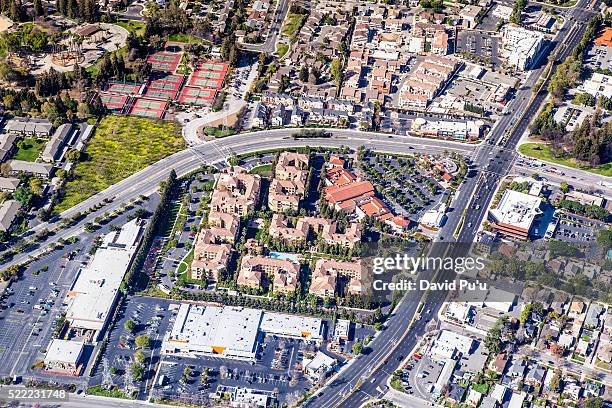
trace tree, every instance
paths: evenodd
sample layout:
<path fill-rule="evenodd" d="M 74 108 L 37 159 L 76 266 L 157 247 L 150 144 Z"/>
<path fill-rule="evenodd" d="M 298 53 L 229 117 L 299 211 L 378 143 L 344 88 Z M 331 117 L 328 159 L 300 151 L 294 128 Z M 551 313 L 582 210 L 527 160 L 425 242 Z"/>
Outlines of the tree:
<path fill-rule="evenodd" d="M 149 348 L 151 342 L 149 336 L 144 335 L 140 335 L 135 338 L 135 343 L 138 348 Z"/>
<path fill-rule="evenodd" d="M 42 198 L 43 192 L 42 182 L 39 178 L 35 177 L 31 177 L 29 181 L 29 188 L 31 192 L 35 195 Z"/>
<path fill-rule="evenodd" d="M 561 182 L 560 185 L 560 190 L 564 193 L 565 193 L 569 192 L 570 188 L 569 184 L 566 182 Z"/>
<path fill-rule="evenodd" d="M 132 334 L 136 326 L 135 322 L 133 320 L 129 319 L 124 324 L 124 329 L 129 332 Z"/>
<path fill-rule="evenodd" d="M 13 194 L 13 198 L 19 202 L 24 208 L 29 208 L 31 204 L 32 198 L 33 197 L 32 193 L 29 189 L 22 187 L 18 187 Z"/>
<path fill-rule="evenodd" d="M 601 229 L 603 230 L 599 230 L 598 235 L 596 239 L 597 244 L 599 244 L 605 250 L 612 248 L 612 229 Z"/>
<path fill-rule="evenodd" d="M 144 368 L 141 363 L 135 362 L 130 366 L 130 371 L 133 379 L 137 381 L 141 381 L 143 377 L 144 373 Z"/>
<path fill-rule="evenodd" d="M 498 320 L 494 326 L 494 327 L 490 329 L 484 341 L 485 345 L 490 353 L 498 354 L 501 350 L 502 341 L 501 338 L 501 331 L 502 321 Z"/>
<path fill-rule="evenodd" d="M 330 73 L 332 77 L 338 86 L 340 86 L 342 79 L 342 65 L 340 59 L 335 59 L 331 62 L 330 67 Z"/>
<path fill-rule="evenodd" d="M 137 350 L 134 354 L 134 360 L 140 364 L 144 364 L 145 360 L 146 360 L 146 356 L 144 352 L 140 350 Z"/>
<path fill-rule="evenodd" d="M 33 4 L 34 14 L 35 17 L 40 17 L 45 15 L 45 9 L 43 5 L 41 0 L 34 0 Z"/>
<path fill-rule="evenodd" d="M 76 163 L 76 162 L 80 161 L 81 157 L 81 153 L 79 150 L 73 149 L 69 149 L 66 153 L 66 160 L 70 162 Z"/>
<path fill-rule="evenodd" d="M 352 351 L 354 355 L 358 355 L 362 353 L 363 351 L 363 343 L 361 342 L 355 342 L 352 347 Z"/>
<path fill-rule="evenodd" d="M 602 398 L 600 397 L 590 397 L 584 401 L 583 407 L 586 408 L 601 408 L 604 406 L 604 402 Z"/>
<path fill-rule="evenodd" d="M 561 374 L 560 370 L 556 370 L 554 373 L 553 377 L 551 380 L 550 387 L 552 392 L 558 393 L 561 389 Z"/>
<path fill-rule="evenodd" d="M 595 106 L 596 101 L 594 96 L 588 93 L 584 92 L 582 93 L 578 93 L 574 98 L 572 102 L 577 105 L 580 105 L 592 107 Z"/>

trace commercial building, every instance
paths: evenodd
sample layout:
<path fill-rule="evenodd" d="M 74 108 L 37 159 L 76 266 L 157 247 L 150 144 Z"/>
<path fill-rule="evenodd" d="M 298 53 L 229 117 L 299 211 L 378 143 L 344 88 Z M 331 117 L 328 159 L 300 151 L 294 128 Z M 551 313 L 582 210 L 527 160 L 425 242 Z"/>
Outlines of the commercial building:
<path fill-rule="evenodd" d="M 467 336 L 448 330 L 442 330 L 435 341 L 431 351 L 432 357 L 439 359 L 454 359 L 460 353 L 465 356 L 470 354 L 474 344 L 474 340 Z"/>
<path fill-rule="evenodd" d="M 45 371 L 49 373 L 76 376 L 80 375 L 83 365 L 81 359 L 83 352 L 84 346 L 83 342 L 59 339 L 53 339 L 47 348 L 47 352 L 44 359 Z"/>
<path fill-rule="evenodd" d="M 599 73 L 594 73 L 591 79 L 585 81 L 583 86 L 585 91 L 591 95 L 596 98 L 603 96 L 607 98 L 612 98 L 612 76 Z"/>
<path fill-rule="evenodd" d="M 412 122 L 411 129 L 414 132 L 426 136 L 459 139 L 463 140 L 470 139 L 478 139 L 481 135 L 482 130 L 484 126 L 484 122 L 479 120 L 473 121 L 457 121 L 435 120 L 427 120 L 423 118 L 417 118 Z"/>
<path fill-rule="evenodd" d="M 263 314 L 261 310 L 230 307 L 203 306 L 187 304 L 181 304 L 174 324 L 170 332 L 166 334 L 162 346 L 162 353 L 169 354 L 177 354 L 194 357 L 200 355 L 217 355 L 221 357 L 245 360 L 255 360 L 259 334 L 259 328 Z"/>
<path fill-rule="evenodd" d="M 272 335 L 291 338 L 318 341 L 322 341 L 324 332 L 324 325 L 321 319 L 280 313 L 271 313 L 256 309 L 233 307 L 203 306 L 184 303 L 180 307 L 175 321 L 170 331 L 165 335 L 162 345 L 162 353 L 194 357 L 204 355 L 212 355 L 225 358 L 253 361 L 256 359 L 258 346 L 264 335 Z"/>
<path fill-rule="evenodd" d="M 318 383 L 324 380 L 333 370 L 337 363 L 336 359 L 321 352 L 322 351 L 317 351 L 315 355 L 311 358 L 304 358 L 303 365 L 304 363 L 304 374 L 312 383 Z"/>
<path fill-rule="evenodd" d="M 502 234 L 508 236 L 525 240 L 528 238 L 535 219 L 542 214 L 540 207 L 542 201 L 540 198 L 516 191 L 507 189 L 503 194 L 497 207 L 489 210 L 489 218 L 492 228 Z"/>
<path fill-rule="evenodd" d="M 532 68 L 534 63 L 538 58 L 544 48 L 545 42 L 545 36 L 540 32 L 529 30 L 519 26 L 511 24 L 505 26 L 503 30 L 502 43 L 503 49 L 508 60 L 508 64 L 515 67 L 519 70 L 528 70 Z"/>
<path fill-rule="evenodd" d="M 119 288 L 125 274 L 131 266 L 141 238 L 143 228 L 143 224 L 139 219 L 134 219 L 123 226 L 120 231 L 114 231 L 105 235 L 93 258 L 87 266 L 79 271 L 76 278 L 66 296 L 64 303 L 66 310 L 66 319 L 69 323 L 70 327 L 78 336 L 96 341 L 100 339 L 103 331 L 111 316 L 119 293 Z"/>

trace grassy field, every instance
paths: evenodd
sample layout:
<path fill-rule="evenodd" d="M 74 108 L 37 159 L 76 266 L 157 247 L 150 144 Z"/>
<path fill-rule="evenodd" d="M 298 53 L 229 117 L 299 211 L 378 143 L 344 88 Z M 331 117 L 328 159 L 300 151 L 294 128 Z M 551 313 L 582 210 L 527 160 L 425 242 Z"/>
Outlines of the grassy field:
<path fill-rule="evenodd" d="M 306 16 L 302 14 L 288 14 L 285 20 L 285 22 L 282 28 L 282 34 L 291 38 L 293 38 L 301 27 L 304 20 Z"/>
<path fill-rule="evenodd" d="M 145 32 L 145 23 L 138 21 L 131 20 L 127 21 L 121 21 L 114 23 L 117 25 L 122 27 L 126 29 L 132 33 L 137 36 L 143 36 Z"/>
<path fill-rule="evenodd" d="M 252 174 L 257 174 L 263 177 L 271 177 L 272 175 L 272 165 L 270 164 L 263 164 L 253 168 L 248 172 Z"/>
<path fill-rule="evenodd" d="M 542 143 L 526 143 L 519 146 L 519 152 L 524 155 L 545 161 L 557 164 L 584 170 L 590 172 L 606 176 L 612 176 L 612 163 L 609 163 L 593 167 L 578 162 L 574 159 L 570 158 L 559 158 L 554 156 L 549 146 Z"/>
<path fill-rule="evenodd" d="M 27 137 L 18 142 L 18 150 L 12 159 L 22 160 L 26 161 L 33 162 L 37 159 L 39 155 L 44 148 L 46 141 L 40 139 Z"/>
<path fill-rule="evenodd" d="M 287 44 L 282 44 L 278 43 L 276 49 L 277 47 L 277 53 L 280 58 L 281 58 L 287 53 L 289 49 L 289 45 Z"/>
<path fill-rule="evenodd" d="M 188 34 L 172 34 L 168 36 L 168 41 L 187 43 L 195 44 L 202 43 L 202 39 L 199 38 L 195 36 Z"/>
<path fill-rule="evenodd" d="M 85 151 L 87 159 L 81 162 L 76 166 L 74 179 L 68 182 L 65 189 L 65 196 L 54 210 L 61 212 L 77 204 L 95 194 L 165 157 L 177 152 L 185 147 L 178 124 L 144 118 L 117 116 L 108 116 L 102 120 Z"/>

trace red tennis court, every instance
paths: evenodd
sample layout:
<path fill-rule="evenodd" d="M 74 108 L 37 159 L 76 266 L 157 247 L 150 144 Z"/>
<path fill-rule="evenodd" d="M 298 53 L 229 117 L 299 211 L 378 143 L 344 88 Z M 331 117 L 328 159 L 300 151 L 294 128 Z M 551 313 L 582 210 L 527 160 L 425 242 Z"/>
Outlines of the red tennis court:
<path fill-rule="evenodd" d="M 137 94 L 141 86 L 141 84 L 132 83 L 128 83 L 110 82 L 107 86 L 105 90 L 111 93 L 129 95 L 133 95 Z"/>
<path fill-rule="evenodd" d="M 157 71 L 174 72 L 178 65 L 181 59 L 182 53 L 160 52 L 151 55 L 147 58 L 147 62 L 151 63 L 152 69 Z"/>
<path fill-rule="evenodd" d="M 180 94 L 179 99 L 180 104 L 188 104 L 201 106 L 206 105 L 210 105 L 214 99 L 216 95 L 216 91 L 212 89 L 204 89 L 189 87 L 184 87 Z"/>
<path fill-rule="evenodd" d="M 152 118 L 161 119 L 163 116 L 167 107 L 167 102 L 163 101 L 144 98 L 138 98 L 135 102 L 130 111 L 130 115 L 147 117 Z"/>
<path fill-rule="evenodd" d="M 107 109 L 115 111 L 123 109 L 127 101 L 128 96 L 124 95 L 116 95 L 104 92 L 100 92 L 99 96 L 103 104 Z"/>
<path fill-rule="evenodd" d="M 151 81 L 146 91 L 145 96 L 153 98 L 168 99 L 175 100 L 184 81 L 184 77 L 180 75 L 169 75 L 164 77 L 157 79 Z"/>

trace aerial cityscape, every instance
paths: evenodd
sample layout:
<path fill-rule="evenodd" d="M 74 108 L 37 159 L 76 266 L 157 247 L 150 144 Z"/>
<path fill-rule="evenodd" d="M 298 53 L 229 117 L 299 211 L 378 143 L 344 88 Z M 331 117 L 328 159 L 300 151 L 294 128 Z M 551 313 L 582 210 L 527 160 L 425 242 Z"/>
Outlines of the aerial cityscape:
<path fill-rule="evenodd" d="M 553 407 L 612 408 L 612 0 L 603 0 L 77 0 L 0 0 L 0 407 L 299 407 L 316 408 L 471 407 L 494 408 Z"/>

